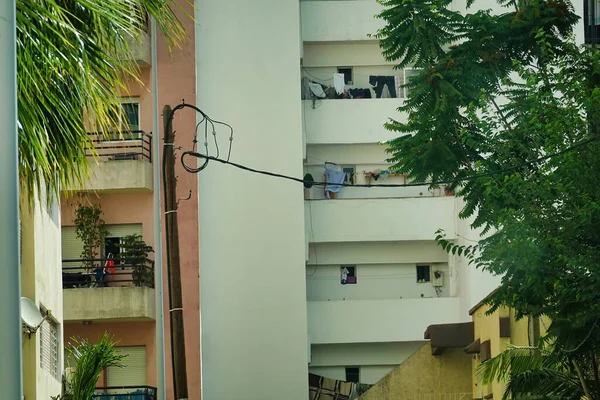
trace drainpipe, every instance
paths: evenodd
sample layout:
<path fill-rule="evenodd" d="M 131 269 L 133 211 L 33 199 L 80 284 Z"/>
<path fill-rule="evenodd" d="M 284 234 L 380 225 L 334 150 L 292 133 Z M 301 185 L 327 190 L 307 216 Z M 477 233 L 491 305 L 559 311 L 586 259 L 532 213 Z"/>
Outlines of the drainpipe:
<path fill-rule="evenodd" d="M 156 328 L 156 355 L 157 377 L 157 400 L 166 400 L 165 371 L 164 314 L 163 299 L 163 270 L 162 266 L 163 262 L 162 247 L 162 222 L 160 196 L 161 191 L 160 144 L 160 133 L 158 87 L 157 33 L 157 26 L 155 18 L 151 18 L 151 81 L 153 118 L 152 153 L 153 171 L 154 223 L 155 261 L 154 268 L 155 272 Z"/>
<path fill-rule="evenodd" d="M 0 364 L 0 386 L 3 398 L 12 399 L 22 399 L 22 341 L 20 307 L 20 274 L 19 203 L 17 103 L 16 56 L 16 0 L 1 0 L 0 5 L 0 60 L 6 60 L 0 63 L 0 105 L 0 148 L 2 152 L 0 159 L 0 227 L 0 253 L 4 259 L 0 284 L 0 292 L 2 296 L 0 303 L 0 342 L 2 346 L 2 360 Z"/>

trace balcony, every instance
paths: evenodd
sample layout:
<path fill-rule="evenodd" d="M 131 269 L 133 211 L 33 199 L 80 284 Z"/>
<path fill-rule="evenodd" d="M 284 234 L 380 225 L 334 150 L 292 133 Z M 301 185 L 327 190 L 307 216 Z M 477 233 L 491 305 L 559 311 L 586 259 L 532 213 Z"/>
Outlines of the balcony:
<path fill-rule="evenodd" d="M 373 98 L 373 99 L 331 100 L 320 100 L 318 107 L 313 107 L 311 100 L 305 100 L 304 108 L 306 139 L 306 144 L 341 144 L 374 143 L 386 141 L 396 138 L 398 134 L 385 129 L 384 124 L 391 118 L 402 121 L 405 116 L 396 111 L 403 103 L 403 98 Z"/>
<path fill-rule="evenodd" d="M 140 68 L 147 68 L 151 67 L 152 63 L 151 54 L 151 38 L 148 33 L 144 33 L 138 38 L 131 38 L 127 41 L 134 60 Z"/>
<path fill-rule="evenodd" d="M 316 301 L 308 301 L 308 330 L 312 344 L 351 343 L 376 342 L 422 341 L 423 334 L 429 325 L 462 321 L 459 299 L 455 297 L 449 298 L 427 298 L 383 300 Z"/>
<path fill-rule="evenodd" d="M 448 239 L 455 239 L 456 223 L 455 199 L 452 195 L 441 197 L 405 198 L 338 199 L 334 200 L 311 200 L 305 201 L 305 209 L 307 236 L 311 243 L 360 242 L 410 241 L 429 241 L 434 240 L 436 230 L 441 228 L 446 231 Z"/>
<path fill-rule="evenodd" d="M 134 321 L 155 320 L 154 287 L 154 263 L 151 259 L 134 265 L 126 260 L 116 259 L 96 259 L 90 260 L 74 259 L 72 260 L 63 260 L 63 292 L 64 318 L 65 322 L 84 321 L 102 321 L 106 322 L 127 320 Z M 107 261 L 113 261 L 113 266 Z"/>
<path fill-rule="evenodd" d="M 104 387 L 96 388 L 96 392 L 91 396 L 91 400 L 156 400 L 156 393 L 157 389 L 155 387 L 145 386 L 123 386 L 121 387 Z"/>
<path fill-rule="evenodd" d="M 384 21 L 373 17 L 384 8 L 374 0 L 354 0 L 352 1 L 301 1 L 301 14 L 302 36 L 303 41 L 308 42 L 341 41 L 355 41 L 374 40 L 367 35 L 375 34 L 377 30 L 384 27 Z"/>
<path fill-rule="evenodd" d="M 153 188 L 152 153 L 152 135 L 141 131 L 128 131 L 105 135 L 96 133 L 90 134 L 97 157 L 97 162 L 92 161 L 92 166 L 89 178 L 81 187 L 75 186 L 66 190 L 85 191 L 99 191 L 107 193 L 123 193 L 152 192 Z M 86 156 L 93 157 L 92 149 L 86 149 Z"/>

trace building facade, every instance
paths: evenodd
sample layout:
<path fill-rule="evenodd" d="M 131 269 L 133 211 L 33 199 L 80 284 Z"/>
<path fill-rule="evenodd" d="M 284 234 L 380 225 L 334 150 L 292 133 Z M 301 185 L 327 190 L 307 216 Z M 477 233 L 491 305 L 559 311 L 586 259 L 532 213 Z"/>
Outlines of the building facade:
<path fill-rule="evenodd" d="M 160 359 L 157 336 L 160 311 L 156 305 L 157 288 L 155 284 L 155 253 L 150 252 L 146 261 L 133 265 L 123 254 L 123 245 L 128 235 L 137 235 L 155 251 L 161 243 L 155 243 L 154 194 L 163 188 L 154 185 L 156 167 L 162 165 L 162 155 L 155 160 L 153 150 L 158 145 L 162 151 L 162 119 L 159 115 L 159 126 L 154 126 L 153 94 L 157 90 L 159 109 L 166 105 L 175 106 L 184 100 L 193 104 L 195 100 L 195 79 L 194 24 L 189 15 L 193 11 L 189 2 L 181 1 L 177 12 L 187 31 L 186 41 L 170 52 L 162 36 L 157 37 L 157 65 L 152 62 L 152 42 L 151 31 L 139 42 L 132 43 L 134 56 L 139 68 L 139 81 L 132 80 L 121 95 L 123 126 L 128 125 L 128 131 L 108 137 L 91 133 L 98 156 L 89 179 L 83 186 L 66 188 L 61 203 L 61 217 L 64 312 L 64 340 L 66 345 L 72 337 L 86 338 L 95 344 L 106 331 L 114 337 L 119 351 L 129 356 L 124 361 L 127 368 L 110 368 L 104 372 L 97 385 L 99 393 L 143 393 L 150 400 L 156 391 Z M 179 202 L 178 219 L 181 242 L 180 249 L 185 337 L 189 398 L 200 399 L 200 322 L 199 313 L 197 183 L 195 178 L 183 172 L 179 162 L 176 166 L 178 197 L 185 198 L 192 193 L 189 200 Z M 108 233 L 92 261 L 82 259 L 83 242 L 76 235 L 77 208 L 81 205 L 87 206 L 100 205 Z M 163 292 L 164 338 L 167 400 L 173 398 L 171 371 L 167 270 L 163 262 Z M 195 115 L 183 112 L 178 115 L 176 146 L 187 144 L 192 141 L 195 125 Z M 157 88 L 153 87 L 152 76 L 157 72 Z M 73 361 L 66 358 L 65 366 L 70 368 Z"/>
<path fill-rule="evenodd" d="M 447 254 L 434 242 L 435 232 L 442 227 L 450 239 L 463 244 L 478 237 L 458 215 L 462 202 L 442 188 L 377 188 L 382 183 L 405 183 L 407 178 L 390 172 L 383 143 L 396 136 L 382 127 L 388 118 L 403 119 L 396 111 L 407 95 L 399 85 L 415 72 L 410 69 L 398 70 L 383 58 L 378 43 L 372 36 L 383 23 L 373 17 L 382 7 L 374 0 L 334 1 L 304 1 L 220 2 L 198 0 L 196 14 L 198 25 L 196 32 L 198 104 L 207 114 L 232 124 L 236 131 L 230 160 L 250 167 L 297 177 L 309 174 L 318 182 L 336 176 L 348 184 L 369 184 L 373 187 L 344 187 L 328 196 L 320 185 L 304 190 L 301 184 L 211 163 L 199 176 L 200 256 L 202 318 L 203 390 L 205 398 L 273 398 L 273 393 L 287 393 L 286 399 L 307 399 L 307 371 L 328 378 L 374 384 L 426 344 L 422 333 L 433 323 L 470 321 L 468 310 L 498 284 L 496 279 L 466 267 L 465 260 Z M 371 82 L 385 83 L 382 90 L 374 90 Z M 221 136 L 220 148 L 228 145 L 226 136 Z"/>
<path fill-rule="evenodd" d="M 55 196 L 48 197 L 46 191 L 36 192 L 31 202 L 24 192 L 21 197 L 20 218 L 21 252 L 21 312 L 23 324 L 22 349 L 23 389 L 24 398 L 28 400 L 47 399 L 60 394 L 64 359 L 62 350 L 64 326 L 63 319 L 63 303 L 61 293 L 60 212 L 58 202 Z M 30 302 L 30 306 L 25 306 L 23 301 Z"/>

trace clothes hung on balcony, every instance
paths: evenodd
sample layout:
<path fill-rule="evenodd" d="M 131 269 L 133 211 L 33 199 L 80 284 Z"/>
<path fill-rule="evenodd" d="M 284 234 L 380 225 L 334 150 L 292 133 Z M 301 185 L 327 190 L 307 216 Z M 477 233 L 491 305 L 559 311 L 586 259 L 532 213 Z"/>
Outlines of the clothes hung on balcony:
<path fill-rule="evenodd" d="M 365 89 L 361 88 L 357 88 L 355 89 L 349 89 L 348 91 L 352 99 L 371 98 L 372 98 L 371 91 L 371 90 L 367 88 Z"/>
<path fill-rule="evenodd" d="M 329 163 L 325 163 L 325 179 L 326 183 L 325 190 L 325 194 L 328 199 L 332 199 L 331 193 L 339 193 L 341 186 L 339 185 L 345 183 L 346 174 L 341 167 L 335 164 Z M 335 198 L 335 195 L 332 196 Z"/>
<path fill-rule="evenodd" d="M 319 98 L 324 98 L 326 97 L 325 93 L 321 84 L 311 82 L 310 84 L 309 82 L 309 86 L 311 90 L 311 91 L 314 95 L 315 96 Z"/>
<path fill-rule="evenodd" d="M 344 74 L 340 73 L 333 73 L 333 75 L 334 87 L 338 95 L 342 94 L 344 92 L 345 82 Z"/>
<path fill-rule="evenodd" d="M 395 76 L 380 76 L 371 75 L 369 78 L 369 83 L 374 87 L 375 93 L 377 98 L 382 98 L 383 89 L 387 84 L 390 95 L 390 97 L 395 98 L 397 97 L 395 80 Z"/>

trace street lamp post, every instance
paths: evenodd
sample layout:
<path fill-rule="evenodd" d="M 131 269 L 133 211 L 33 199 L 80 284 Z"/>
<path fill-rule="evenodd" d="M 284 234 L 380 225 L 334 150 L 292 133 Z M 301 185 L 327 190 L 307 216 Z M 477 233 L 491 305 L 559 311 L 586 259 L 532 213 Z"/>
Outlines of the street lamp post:
<path fill-rule="evenodd" d="M 0 291 L 2 295 L 0 301 L 0 342 L 3 348 L 0 360 L 0 387 L 2 391 L 2 398 L 11 399 L 22 399 L 22 360 L 20 302 L 20 260 L 18 158 L 16 52 L 16 0 L 1 0 L 0 5 L 0 174 L 0 254 L 2 254 L 2 265 L 0 269 Z"/>

